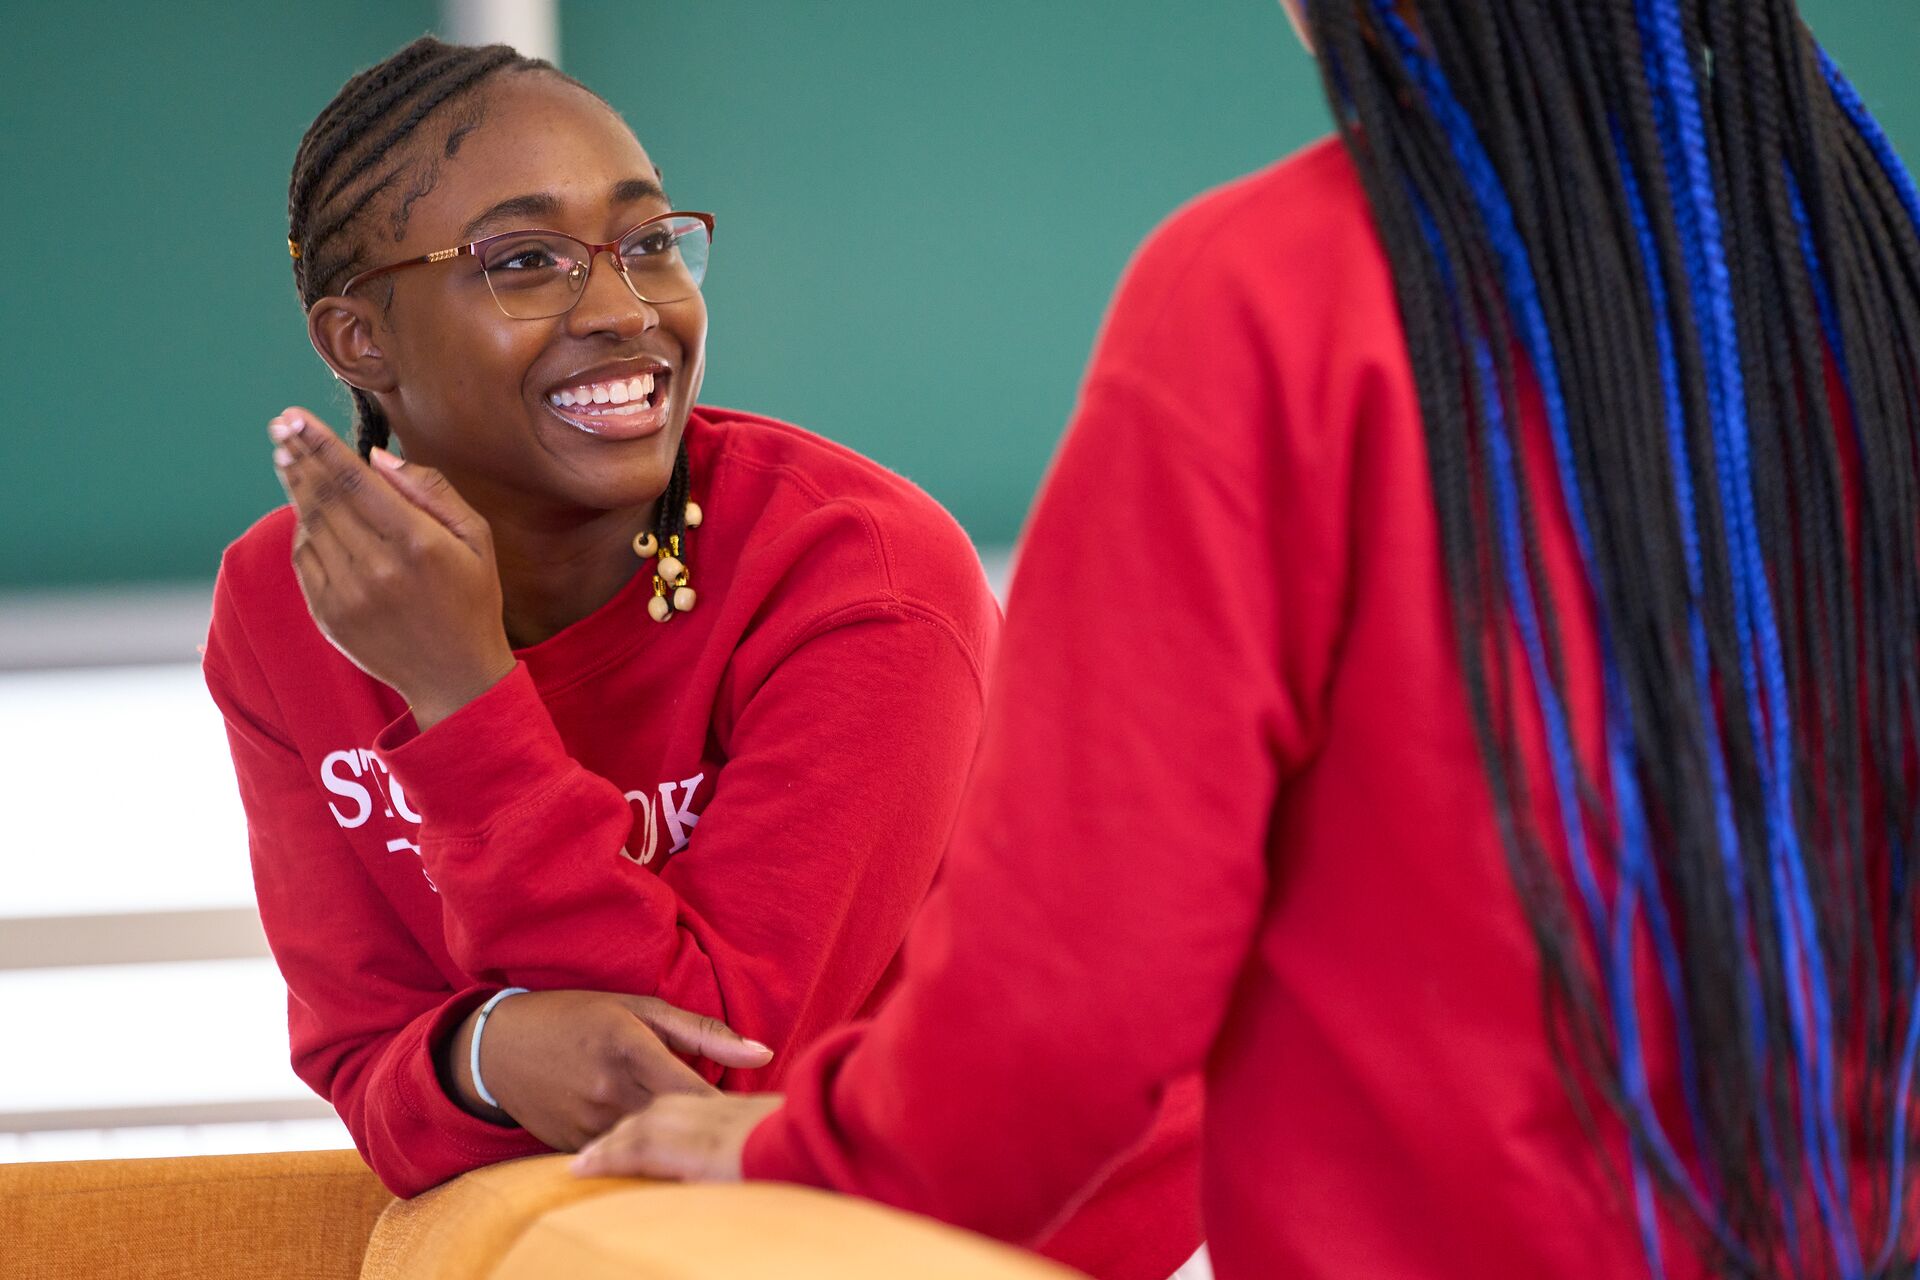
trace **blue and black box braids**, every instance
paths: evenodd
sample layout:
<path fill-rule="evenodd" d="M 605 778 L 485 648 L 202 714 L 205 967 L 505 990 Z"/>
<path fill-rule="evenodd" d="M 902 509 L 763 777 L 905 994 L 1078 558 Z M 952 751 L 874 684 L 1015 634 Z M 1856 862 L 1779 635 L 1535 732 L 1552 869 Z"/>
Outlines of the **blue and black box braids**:
<path fill-rule="evenodd" d="M 1920 795 L 1920 196 L 1880 128 L 1786 0 L 1311 0 L 1322 77 L 1391 263 L 1422 410 L 1459 662 L 1509 865 L 1542 960 L 1555 1050 L 1577 1108 L 1597 1135 L 1594 1104 L 1625 1122 L 1631 1163 L 1620 1185 L 1655 1276 L 1684 1249 L 1728 1277 L 1913 1275 L 1912 1088 L 1920 1030 L 1914 939 Z M 1603 663 L 1604 759 L 1582 759 L 1571 730 L 1560 618 L 1586 601 L 1556 600 L 1543 568 L 1534 506 L 1548 500 L 1565 509 L 1584 568 Z M 1528 492 L 1518 390 L 1523 369 L 1538 384 L 1557 493 Z M 1516 709 L 1538 706 L 1549 774 L 1527 777 Z M 1646 1047 L 1651 1018 L 1670 1019 L 1678 1077 L 1654 1079 Z M 1529 790 L 1551 788 L 1553 830 L 1536 830 Z"/>

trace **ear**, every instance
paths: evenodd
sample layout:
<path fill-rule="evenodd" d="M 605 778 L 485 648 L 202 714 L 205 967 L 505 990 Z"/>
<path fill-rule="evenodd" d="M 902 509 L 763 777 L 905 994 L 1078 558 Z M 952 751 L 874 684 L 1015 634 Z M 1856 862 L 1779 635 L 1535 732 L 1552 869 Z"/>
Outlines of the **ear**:
<path fill-rule="evenodd" d="M 390 392 L 397 386 L 397 377 L 380 339 L 384 330 L 378 307 L 367 299 L 329 296 L 317 300 L 307 312 L 308 335 L 315 350 L 339 378 L 364 392 Z"/>

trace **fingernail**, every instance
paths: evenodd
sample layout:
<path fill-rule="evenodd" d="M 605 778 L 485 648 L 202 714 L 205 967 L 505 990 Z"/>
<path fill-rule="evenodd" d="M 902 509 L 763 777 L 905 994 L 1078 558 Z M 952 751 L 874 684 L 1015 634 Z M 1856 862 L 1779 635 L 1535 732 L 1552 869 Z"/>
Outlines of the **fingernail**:
<path fill-rule="evenodd" d="M 390 471 L 397 471 L 405 465 L 403 460 L 382 447 L 376 447 L 371 450 L 371 459 L 375 465 Z"/>
<path fill-rule="evenodd" d="M 768 1046 L 755 1040 L 747 1039 L 743 1044 L 750 1050 L 772 1056 L 773 1050 Z"/>
<path fill-rule="evenodd" d="M 281 415 L 283 419 L 288 425 L 291 433 L 298 433 L 306 426 L 306 420 L 303 414 L 296 410 L 290 408 Z"/>
<path fill-rule="evenodd" d="M 575 1174 L 585 1174 L 590 1171 L 594 1163 L 591 1150 L 584 1150 L 574 1157 L 569 1166 L 570 1171 Z"/>
<path fill-rule="evenodd" d="M 283 442 L 295 434 L 295 429 L 283 418 L 277 417 L 269 421 L 269 428 L 270 438 L 277 442 Z"/>
<path fill-rule="evenodd" d="M 284 446 L 278 446 L 273 451 L 272 457 L 276 466 L 283 468 L 292 465 L 295 456 Z"/>

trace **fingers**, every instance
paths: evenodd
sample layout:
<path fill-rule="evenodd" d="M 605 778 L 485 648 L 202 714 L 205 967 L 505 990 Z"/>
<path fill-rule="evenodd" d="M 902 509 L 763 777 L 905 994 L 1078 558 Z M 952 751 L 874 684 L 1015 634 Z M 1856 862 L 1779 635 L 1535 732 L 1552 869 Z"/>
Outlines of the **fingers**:
<path fill-rule="evenodd" d="M 663 1097 L 625 1119 L 581 1151 L 569 1167 L 578 1177 L 637 1176 L 689 1181 L 727 1181 L 741 1178 L 741 1153 L 753 1123 L 770 1108 L 742 1104 L 746 1099 L 716 1096 L 711 1098 Z"/>
<path fill-rule="evenodd" d="M 405 537 L 415 517 L 410 506 L 319 419 L 295 406 L 269 422 L 269 433 L 276 445 L 274 456 L 278 476 L 305 524 L 325 523 L 337 527 L 349 547 L 362 530 L 385 541 Z"/>
<path fill-rule="evenodd" d="M 678 1051 L 701 1057 L 725 1067 L 747 1069 L 765 1067 L 775 1054 L 768 1046 L 740 1035 L 717 1019 L 678 1008 L 656 997 L 626 997 L 625 1002 L 661 1039 Z"/>
<path fill-rule="evenodd" d="M 351 570 L 350 561 L 333 538 L 315 538 L 310 530 L 303 526 L 297 526 L 293 541 L 292 558 L 298 580 L 311 610 L 316 595 L 324 592 L 336 581 L 342 580 Z"/>
<path fill-rule="evenodd" d="M 649 1095 L 695 1093 L 708 1095 L 717 1091 L 698 1073 L 680 1058 L 642 1021 L 639 1025 L 628 1023 L 630 1033 L 621 1038 L 618 1051 L 634 1082 Z"/>
<path fill-rule="evenodd" d="M 646 1111 L 636 1111 L 581 1149 L 568 1167 L 578 1177 L 674 1177 L 660 1165 L 664 1154 L 657 1148 Z"/>
<path fill-rule="evenodd" d="M 433 468 L 405 461 L 383 448 L 372 450 L 372 461 L 399 494 L 477 550 L 491 534 L 485 521 L 458 493 L 441 472 Z"/>

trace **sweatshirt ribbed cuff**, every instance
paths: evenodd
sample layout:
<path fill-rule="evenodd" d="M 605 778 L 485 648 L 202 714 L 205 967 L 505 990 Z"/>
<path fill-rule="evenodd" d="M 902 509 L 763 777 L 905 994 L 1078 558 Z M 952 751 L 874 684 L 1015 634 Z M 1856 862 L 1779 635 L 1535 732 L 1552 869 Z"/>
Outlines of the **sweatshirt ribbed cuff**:
<path fill-rule="evenodd" d="M 790 1182 L 842 1191 L 854 1190 L 835 1176 L 835 1170 L 821 1167 L 809 1143 L 816 1140 L 831 1146 L 831 1135 L 839 1129 L 831 1112 L 831 1089 L 846 1057 L 860 1045 L 872 1023 L 863 1020 L 840 1027 L 809 1046 L 778 1086 L 786 1093 L 785 1105 L 762 1120 L 750 1133 L 742 1151 L 742 1172 L 746 1179 Z"/>
<path fill-rule="evenodd" d="M 805 1164 L 797 1158 L 792 1121 L 787 1110 L 783 1108 L 761 1120 L 749 1134 L 742 1151 L 742 1177 L 747 1180 L 807 1183 L 814 1180 L 807 1178 Z"/>
<path fill-rule="evenodd" d="M 428 730 L 420 732 L 410 713 L 394 721 L 375 739 L 374 750 L 406 793 L 411 808 L 444 837 L 482 833 L 497 815 L 545 790 L 548 784 L 571 760 L 523 662 L 492 688 Z"/>

